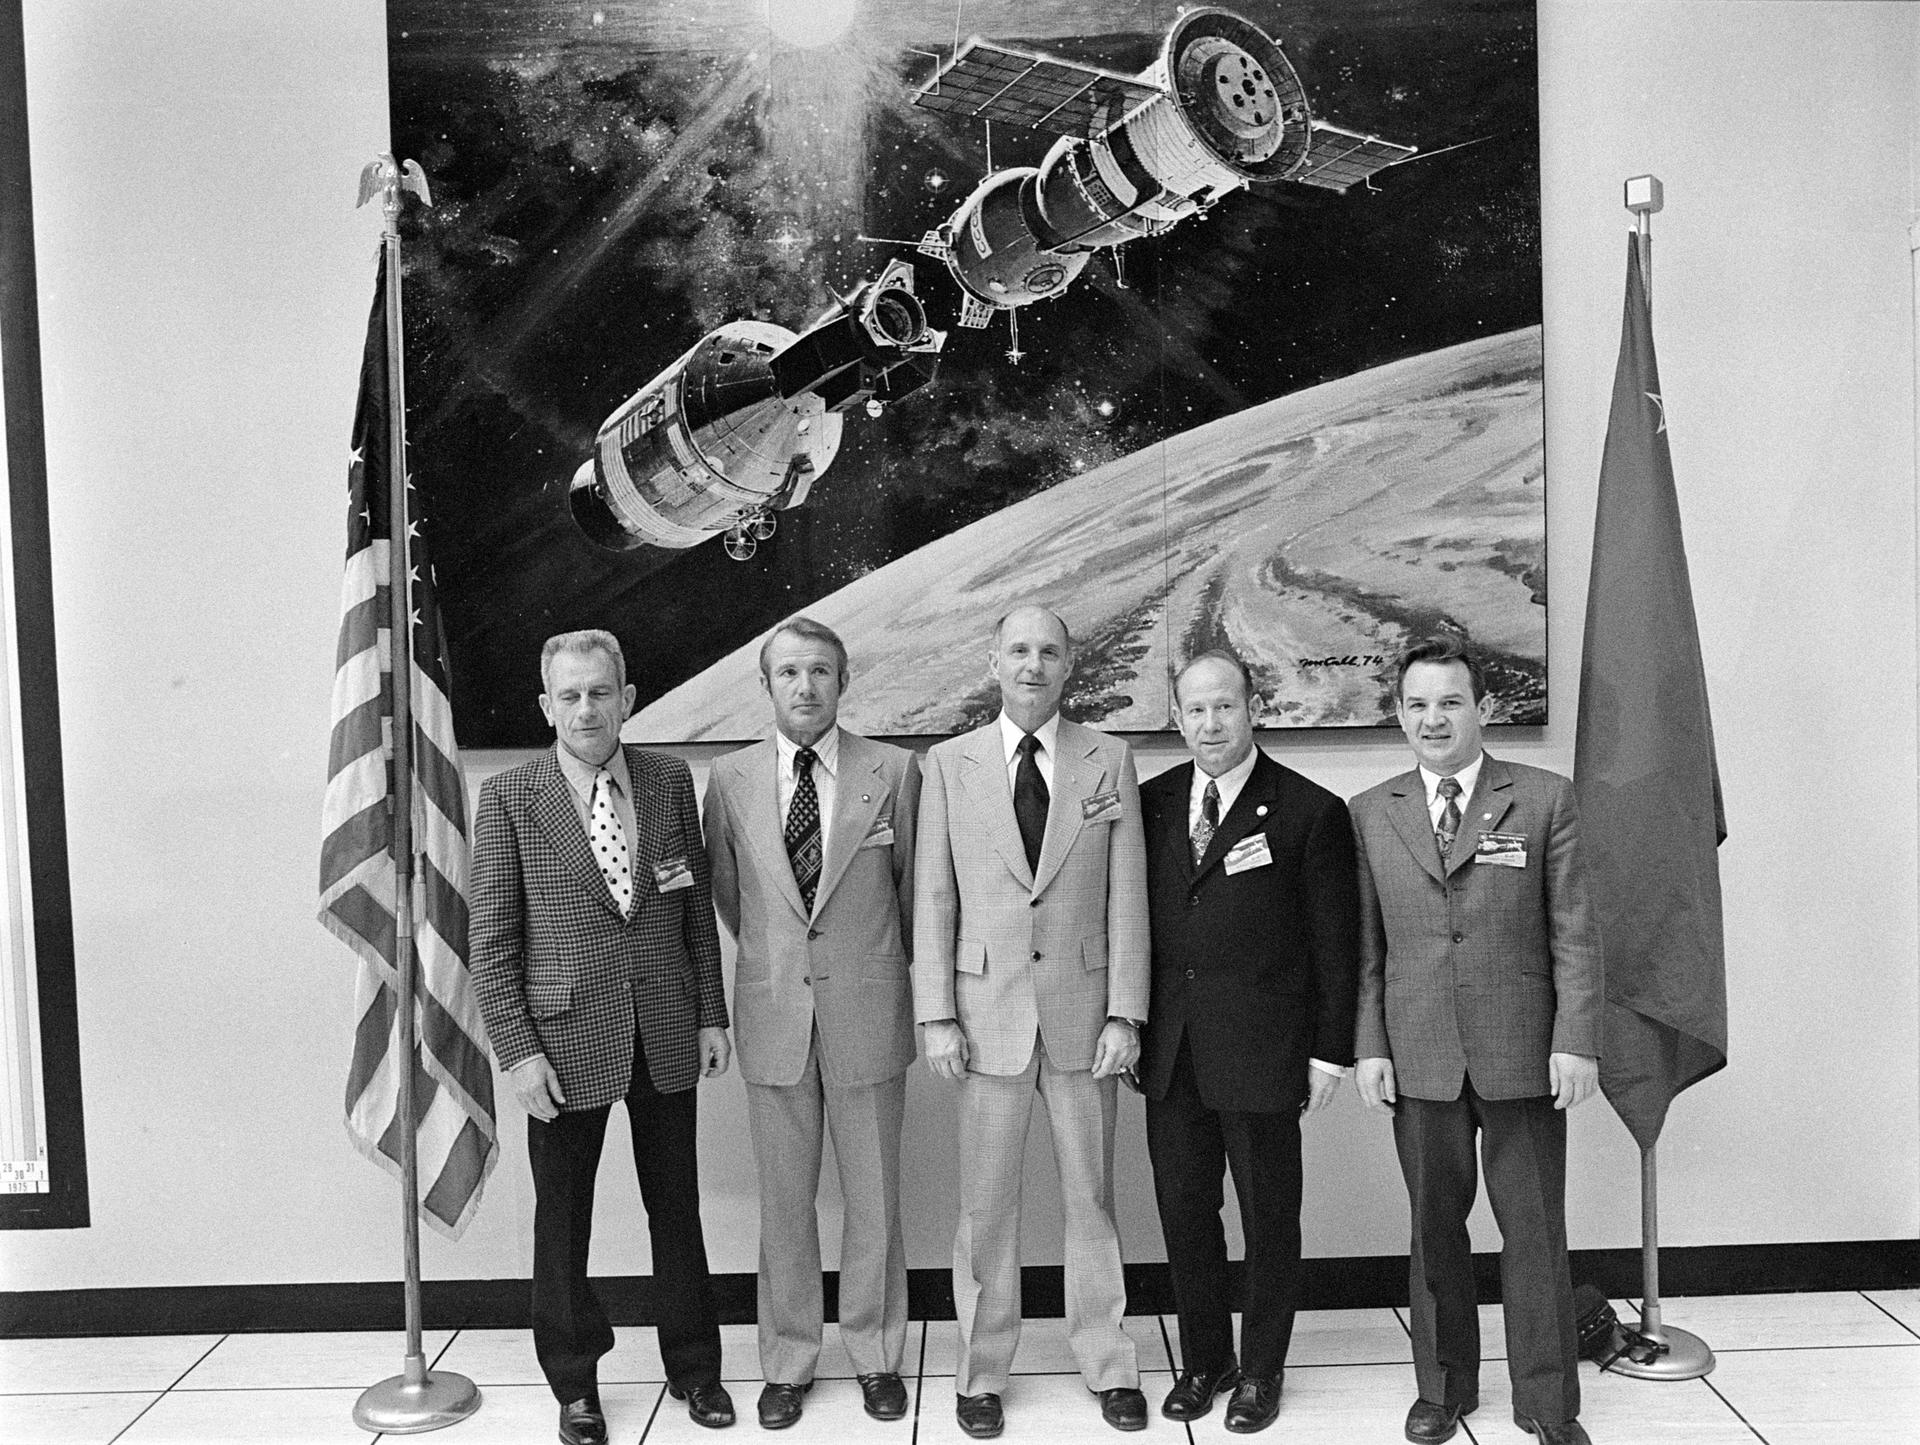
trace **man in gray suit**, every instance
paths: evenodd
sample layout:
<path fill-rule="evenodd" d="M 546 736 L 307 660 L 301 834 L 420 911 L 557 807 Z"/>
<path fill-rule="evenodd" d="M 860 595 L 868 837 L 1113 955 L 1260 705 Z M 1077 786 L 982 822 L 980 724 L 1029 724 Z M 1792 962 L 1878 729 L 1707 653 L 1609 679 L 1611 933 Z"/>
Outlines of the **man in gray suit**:
<path fill-rule="evenodd" d="M 899 1212 L 899 1171 L 906 1071 L 915 1056 L 908 961 L 919 770 L 913 753 L 839 729 L 836 710 L 848 676 L 847 650 L 833 630 L 802 616 L 780 623 L 761 647 L 759 668 L 774 709 L 774 737 L 713 762 L 703 812 L 717 914 L 738 942 L 733 1016 L 760 1188 L 759 1348 L 764 1381 L 757 1414 L 766 1429 L 795 1424 L 814 1377 L 824 1322 L 817 1196 L 825 1133 L 830 1130 L 845 1207 L 839 1276 L 839 1325 L 870 1416 L 890 1421 L 904 1417 L 909 1399 L 900 1374 L 907 1322 L 906 1268 Z"/>
<path fill-rule="evenodd" d="M 985 727 L 934 746 L 926 756 L 915 886 L 914 998 L 931 1072 L 959 1081 L 961 1209 L 954 1247 L 953 1282 L 959 1339 L 956 1379 L 958 1423 L 974 1439 L 999 1435 L 1005 1389 L 1020 1334 L 1019 1214 L 1025 1144 L 1035 1091 L 1046 1101 L 1063 1196 L 1067 1327 L 1076 1362 L 1109 1425 L 1135 1431 L 1148 1423 L 1133 1343 L 1122 1328 L 1126 1294 L 1112 1206 L 1112 1153 L 1118 1077 L 1137 1061 L 1149 986 L 1144 844 L 1136 773 L 1126 743 L 1059 718 L 1058 708 L 1074 660 L 1067 625 L 1046 608 L 1025 605 L 997 624 L 987 664 L 1001 694 L 1002 713 Z"/>
<path fill-rule="evenodd" d="M 1480 665 L 1453 639 L 1428 639 L 1402 653 L 1396 685 L 1398 717 L 1419 765 L 1353 799 L 1362 916 L 1356 1081 L 1368 1107 L 1392 1113 L 1395 1140 L 1411 1201 L 1410 1308 L 1418 1394 L 1404 1432 L 1417 1445 L 1446 1441 L 1478 1403 L 1479 1333 L 1467 1219 L 1478 1189 L 1474 1148 L 1478 1132 L 1490 1202 L 1502 1233 L 1501 1278 L 1515 1422 L 1546 1445 L 1587 1445 L 1578 1421 L 1577 1345 L 1564 1222 L 1566 1112 L 1596 1089 L 1603 991 L 1602 954 L 1582 861 L 1574 789 L 1559 774 L 1491 758 L 1480 745 L 1493 706 Z"/>

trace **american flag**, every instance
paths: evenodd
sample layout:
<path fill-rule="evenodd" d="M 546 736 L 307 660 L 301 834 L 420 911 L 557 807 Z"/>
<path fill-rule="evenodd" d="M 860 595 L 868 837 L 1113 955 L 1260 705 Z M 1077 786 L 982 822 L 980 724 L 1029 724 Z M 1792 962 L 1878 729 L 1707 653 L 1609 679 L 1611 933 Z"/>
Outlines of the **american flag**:
<path fill-rule="evenodd" d="M 347 1130 L 357 1149 L 397 1176 L 401 1151 L 396 883 L 392 830 L 394 701 L 389 612 L 388 366 L 385 331 L 386 264 L 383 256 L 368 330 L 353 430 L 349 476 L 348 539 L 332 707 L 332 731 L 322 833 L 319 920 L 357 954 L 356 1031 L 345 1104 Z M 421 1219 L 455 1239 L 469 1223 L 497 1154 L 490 1061 L 466 962 L 468 846 L 464 784 L 454 736 L 443 634 L 418 508 L 410 510 L 413 742 L 413 931 L 417 959 L 415 1093 Z"/>

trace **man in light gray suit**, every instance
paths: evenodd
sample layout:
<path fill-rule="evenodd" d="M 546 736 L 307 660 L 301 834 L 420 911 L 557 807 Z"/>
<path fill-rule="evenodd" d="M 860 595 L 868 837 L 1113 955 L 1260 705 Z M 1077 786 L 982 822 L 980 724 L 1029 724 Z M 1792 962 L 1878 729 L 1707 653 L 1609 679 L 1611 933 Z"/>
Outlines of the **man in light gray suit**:
<path fill-rule="evenodd" d="M 1428 639 L 1401 654 L 1396 685 L 1398 717 L 1419 765 L 1353 799 L 1361 912 L 1361 968 L 1355 1049 L 1357 1085 L 1368 1107 L 1393 1113 L 1393 1132 L 1412 1207 L 1410 1311 L 1418 1395 L 1404 1427 L 1414 1445 L 1439 1445 L 1478 1404 L 1479 1339 L 1476 1295 L 1467 1222 L 1478 1188 L 1474 1138 L 1478 1133 L 1489 1199 L 1502 1234 L 1501 1279 L 1515 1423 L 1547 1445 L 1588 1445 L 1578 1421 L 1577 1345 L 1564 1222 L 1566 1111 L 1591 1095 L 1597 1082 L 1603 984 L 1601 947 L 1580 852 L 1573 786 L 1558 774 L 1489 757 L 1480 744 L 1493 707 L 1480 666 L 1455 639 Z"/>
<path fill-rule="evenodd" d="M 1019 1214 L 1025 1142 L 1036 1089 L 1046 1103 L 1063 1194 L 1067 1327 L 1076 1361 L 1108 1424 L 1123 1430 L 1144 1429 L 1147 1420 L 1133 1343 L 1122 1329 L 1126 1295 L 1112 1205 L 1112 1154 L 1118 1077 L 1137 1061 L 1149 990 L 1144 840 L 1135 767 L 1125 742 L 1059 718 L 1058 708 L 1074 660 L 1066 623 L 1048 609 L 1026 605 L 1006 615 L 995 629 L 988 667 L 1001 693 L 1002 712 L 987 726 L 934 746 L 926 756 L 915 886 L 914 997 L 931 1072 L 959 1081 L 961 1209 L 954 1247 L 953 1282 L 959 1339 L 956 1379 L 958 1423 L 974 1439 L 999 1435 L 1005 1389 L 1021 1329 Z"/>
<path fill-rule="evenodd" d="M 762 646 L 759 663 L 777 727 L 772 738 L 714 761 L 703 808 L 716 911 L 738 943 L 733 1011 L 762 1201 L 757 1334 L 765 1384 L 757 1406 L 761 1426 L 780 1429 L 798 1422 L 821 1348 L 823 1305 L 817 1195 L 824 1130 L 831 1132 L 844 1204 L 838 1319 L 869 1416 L 902 1419 L 909 1402 L 900 1374 L 907 1321 L 906 1268 L 899 1212 L 899 1168 L 906 1071 L 914 1056 L 908 964 L 919 773 L 914 754 L 839 729 L 836 710 L 848 677 L 847 649 L 833 630 L 802 616 L 779 624 Z"/>

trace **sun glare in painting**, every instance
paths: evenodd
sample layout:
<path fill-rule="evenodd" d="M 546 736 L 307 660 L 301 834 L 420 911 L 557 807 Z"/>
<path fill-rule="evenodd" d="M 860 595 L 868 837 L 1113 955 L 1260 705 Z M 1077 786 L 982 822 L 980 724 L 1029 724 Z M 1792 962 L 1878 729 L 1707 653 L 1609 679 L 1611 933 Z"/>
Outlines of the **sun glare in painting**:
<path fill-rule="evenodd" d="M 859 6 L 859 0 L 767 0 L 768 20 L 773 33 L 781 40 L 801 48 L 818 48 L 842 40 L 851 28 Z"/>

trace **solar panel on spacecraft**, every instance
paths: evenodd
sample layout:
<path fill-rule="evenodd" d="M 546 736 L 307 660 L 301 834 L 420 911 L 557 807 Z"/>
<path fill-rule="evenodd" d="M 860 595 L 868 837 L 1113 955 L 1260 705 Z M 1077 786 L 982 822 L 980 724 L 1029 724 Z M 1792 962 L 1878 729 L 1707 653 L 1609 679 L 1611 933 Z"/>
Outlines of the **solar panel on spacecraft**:
<path fill-rule="evenodd" d="M 1312 126 L 1313 137 L 1305 166 L 1288 178 L 1296 182 L 1342 192 L 1382 170 L 1415 154 L 1417 149 L 1315 120 Z"/>
<path fill-rule="evenodd" d="M 1110 127 L 1162 92 L 1131 77 L 974 38 L 968 41 L 930 83 L 913 96 L 914 103 L 930 110 L 980 118 L 1080 138 Z"/>

